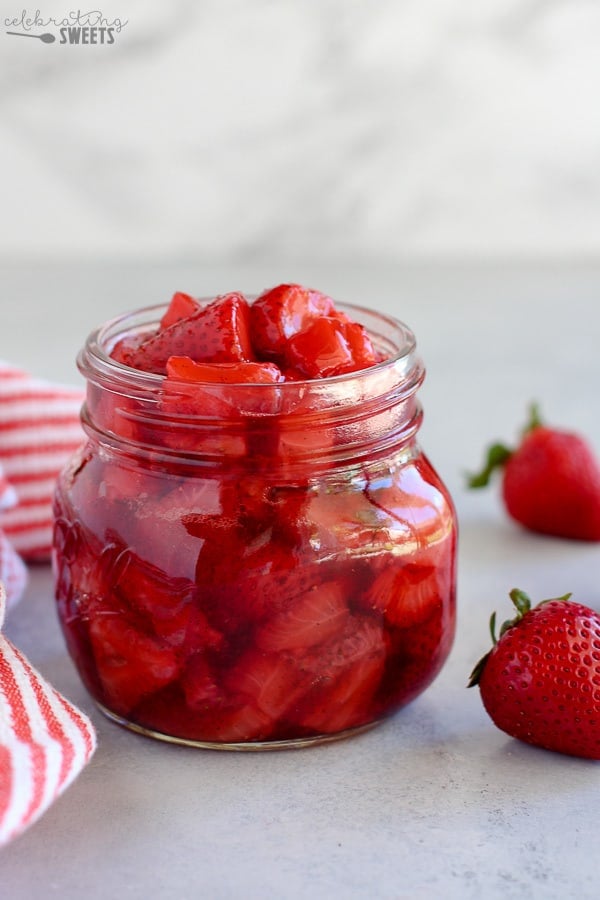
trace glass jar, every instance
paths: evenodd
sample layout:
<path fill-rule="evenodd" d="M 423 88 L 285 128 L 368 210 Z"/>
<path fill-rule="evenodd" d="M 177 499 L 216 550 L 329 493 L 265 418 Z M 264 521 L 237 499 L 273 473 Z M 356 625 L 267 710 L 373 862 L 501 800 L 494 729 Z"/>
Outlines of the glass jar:
<path fill-rule="evenodd" d="M 61 472 L 55 498 L 54 566 L 59 617 L 70 654 L 90 694 L 109 718 L 145 735 L 200 747 L 246 749 L 296 746 L 336 739 L 371 727 L 420 694 L 438 673 L 451 648 L 455 623 L 455 515 L 449 494 L 415 441 L 422 415 L 416 394 L 424 376 L 411 331 L 400 322 L 368 310 L 339 304 L 342 310 L 365 325 L 385 361 L 360 372 L 313 381 L 249 385 L 181 384 L 119 364 L 108 355 L 121 337 L 154 331 L 166 307 L 149 307 L 111 321 L 90 336 L 77 362 L 87 381 L 87 398 L 81 414 L 88 441 Z"/>

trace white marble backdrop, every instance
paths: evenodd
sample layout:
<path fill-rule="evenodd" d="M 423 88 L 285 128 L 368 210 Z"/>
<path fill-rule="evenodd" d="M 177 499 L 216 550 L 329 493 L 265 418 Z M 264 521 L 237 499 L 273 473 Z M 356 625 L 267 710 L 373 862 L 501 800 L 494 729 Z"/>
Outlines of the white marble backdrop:
<path fill-rule="evenodd" d="M 6 259 L 156 258 L 235 259 L 283 257 L 394 259 L 408 257 L 600 256 L 600 3 L 596 0 L 340 0 L 114 0 L 97 6 L 106 20 L 127 20 L 110 45 L 61 45 L 57 25 L 33 26 L 30 33 L 53 33 L 54 43 L 5 34 L 22 15 L 24 0 L 2 0 L 0 47 L 0 254 Z M 61 20 L 70 10 L 70 0 L 39 0 L 40 18 Z"/>

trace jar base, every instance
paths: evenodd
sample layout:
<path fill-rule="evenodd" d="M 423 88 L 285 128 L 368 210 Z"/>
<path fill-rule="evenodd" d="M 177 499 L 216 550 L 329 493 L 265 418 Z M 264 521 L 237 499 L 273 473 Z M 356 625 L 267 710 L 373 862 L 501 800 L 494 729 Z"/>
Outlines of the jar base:
<path fill-rule="evenodd" d="M 333 734 L 324 734 L 287 740 L 236 742 L 218 742 L 204 741 L 172 736 L 132 722 L 109 710 L 100 703 L 95 701 L 97 707 L 109 720 L 129 730 L 141 735 L 168 743 L 201 749 L 243 752 L 254 752 L 274 750 L 291 750 L 343 740 L 370 730 L 380 723 L 379 719 L 372 722 Z"/>

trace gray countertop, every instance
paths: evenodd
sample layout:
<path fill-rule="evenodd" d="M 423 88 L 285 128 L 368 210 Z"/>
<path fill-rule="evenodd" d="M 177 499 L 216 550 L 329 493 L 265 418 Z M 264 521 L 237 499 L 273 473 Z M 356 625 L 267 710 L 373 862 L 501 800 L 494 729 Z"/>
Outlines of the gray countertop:
<path fill-rule="evenodd" d="M 130 898 L 346 897 L 351 898 L 597 898 L 596 823 L 600 783 L 598 763 L 556 755 L 513 741 L 490 724 L 476 691 L 465 690 L 468 673 L 487 645 L 489 612 L 509 613 L 508 590 L 518 585 L 539 599 L 572 591 L 576 599 L 600 610 L 600 547 L 541 537 L 518 530 L 504 515 L 496 489 L 470 496 L 463 488 L 463 472 L 480 464 L 484 445 L 495 437 L 514 441 L 532 399 L 538 400 L 549 422 L 584 433 L 600 454 L 600 268 L 591 266 L 370 266 L 278 264 L 147 266 L 78 263 L 72 266 L 0 267 L 0 356 L 32 368 L 39 375 L 72 382 L 77 380 L 73 359 L 90 328 L 129 307 L 165 301 L 176 288 L 203 296 L 235 288 L 254 292 L 284 279 L 307 282 L 337 297 L 393 313 L 413 327 L 429 372 L 422 396 L 426 416 L 420 441 L 454 495 L 461 528 L 457 636 L 448 664 L 428 691 L 384 725 L 350 740 L 298 751 L 240 754 L 193 750 L 155 742 L 120 729 L 100 716 L 80 683 L 64 647 L 55 616 L 50 570 L 43 566 L 32 569 L 28 593 L 7 623 L 6 633 L 53 684 L 91 715 L 99 734 L 99 747 L 89 767 L 36 825 L 0 853 L 0 895 L 11 900 Z"/>

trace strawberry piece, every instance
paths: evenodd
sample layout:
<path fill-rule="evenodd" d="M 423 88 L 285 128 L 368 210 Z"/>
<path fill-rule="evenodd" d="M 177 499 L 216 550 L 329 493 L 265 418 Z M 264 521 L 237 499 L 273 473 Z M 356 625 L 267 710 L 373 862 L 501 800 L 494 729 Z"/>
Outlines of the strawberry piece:
<path fill-rule="evenodd" d="M 547 427 L 542 424 L 534 406 L 530 420 L 520 444 L 514 451 L 500 444 L 493 445 L 489 450 L 486 464 L 482 472 L 469 478 L 469 487 L 478 488 L 487 485 L 494 468 L 503 467 L 502 497 L 508 514 L 528 530 L 571 539 L 587 541 L 600 541 L 600 468 L 591 449 L 583 438 L 576 434 Z"/>
<path fill-rule="evenodd" d="M 127 335 L 118 341 L 113 348 L 110 354 L 113 359 L 125 365 L 131 365 L 130 361 L 134 356 L 138 349 L 150 336 L 147 332 L 141 332 L 135 334 Z"/>
<path fill-rule="evenodd" d="M 377 576 L 363 599 L 364 607 L 381 613 L 391 625 L 401 628 L 411 628 L 427 620 L 436 607 L 441 607 L 443 602 L 436 574 L 435 566 L 422 563 L 406 562 L 404 560 L 392 557 L 387 565 Z"/>
<path fill-rule="evenodd" d="M 233 709 L 222 709 L 205 717 L 201 732 L 203 740 L 221 743 L 242 743 L 255 742 L 268 739 L 272 735 L 274 724 L 271 718 L 252 704 L 247 704 Z"/>
<path fill-rule="evenodd" d="M 509 595 L 517 611 L 515 618 L 504 623 L 497 641 L 495 635 L 495 613 L 490 624 L 495 647 L 476 665 L 468 686 L 479 685 L 484 707 L 498 728 L 515 738 L 559 753 L 600 760 L 600 665 L 598 649 L 600 645 L 600 614 L 581 604 L 568 601 L 570 595 L 544 602 L 532 608 L 530 598 L 523 592 L 515 588 Z"/>
<path fill-rule="evenodd" d="M 105 604 L 100 604 L 95 608 L 89 607 L 89 635 L 100 681 L 107 702 L 112 710 L 120 714 L 126 714 L 141 700 L 173 681 L 179 673 L 179 664 L 174 650 L 165 643 L 147 635 L 134 628 L 120 612 L 107 609 Z"/>
<path fill-rule="evenodd" d="M 132 717 L 139 724 L 167 735 L 194 741 L 221 743 L 244 743 L 268 739 L 273 732 L 274 724 L 271 718 L 245 699 L 237 695 L 230 695 L 214 677 L 205 659 L 193 655 L 180 679 L 141 701 L 134 710 Z"/>
<path fill-rule="evenodd" d="M 201 308 L 200 304 L 192 297 L 185 293 L 178 292 L 174 293 L 167 310 L 160 321 L 159 330 L 164 330 L 179 321 L 190 317 L 198 313 Z"/>
<path fill-rule="evenodd" d="M 282 357 L 286 368 L 303 374 L 310 379 L 335 376 L 360 370 L 373 365 L 379 360 L 366 330 L 360 323 L 346 322 L 336 315 L 311 320 L 307 326 L 289 339 L 283 349 Z"/>
<path fill-rule="evenodd" d="M 224 541 L 214 540 L 205 542 L 198 557 L 197 582 L 206 586 L 207 592 L 204 601 L 209 620 L 217 629 L 229 634 L 248 631 L 249 626 L 254 626 L 281 612 L 297 597 L 311 590 L 323 577 L 320 565 L 299 559 L 298 554 L 277 540 L 269 531 L 249 543 L 240 530 L 228 534 Z"/>
<path fill-rule="evenodd" d="M 249 545 L 255 537 L 269 535 L 273 538 L 276 547 L 280 545 L 286 550 L 302 549 L 307 534 L 306 523 L 304 515 L 307 501 L 307 492 L 305 487 L 296 484 L 290 485 L 270 484 L 261 473 L 238 478 L 233 482 L 224 483 L 221 497 L 223 516 L 230 521 L 234 522 L 244 536 L 245 545 Z"/>
<path fill-rule="evenodd" d="M 319 647 L 318 679 L 317 684 L 304 699 L 304 708 L 300 720 L 303 727 L 321 733 L 333 733 L 362 724 L 372 716 L 371 704 L 384 673 L 386 650 L 386 644 L 381 628 L 365 617 L 349 617 L 346 628 L 327 644 Z"/>
<path fill-rule="evenodd" d="M 284 347 L 284 356 L 285 364 L 304 374 L 308 378 L 329 377 L 351 371 L 356 367 L 351 347 L 346 338 L 343 324 L 335 317 L 323 317 L 312 321 L 302 330 L 293 335 Z"/>
<path fill-rule="evenodd" d="M 254 359 L 249 333 L 249 306 L 245 298 L 240 293 L 231 293 L 218 298 L 193 315 L 178 321 L 150 337 L 122 359 L 130 367 L 165 375 L 167 360 L 172 356 L 188 356 L 197 361 L 220 362 L 235 362 Z"/>
<path fill-rule="evenodd" d="M 172 356 L 167 362 L 166 371 L 169 379 L 190 383 L 245 384 L 274 384 L 282 382 L 284 378 L 279 368 L 273 363 L 262 363 L 250 361 L 245 361 L 230 363 L 206 363 L 196 362 L 186 356 L 182 357 Z"/>
<path fill-rule="evenodd" d="M 221 646 L 223 639 L 221 634 L 211 627 L 198 605 L 196 584 L 183 577 L 170 577 L 156 566 L 140 558 L 131 549 L 126 549 L 118 577 L 113 583 L 113 588 L 129 607 L 144 616 L 150 624 L 155 635 L 176 648 L 184 645 L 200 649 L 214 649 Z"/>
<path fill-rule="evenodd" d="M 451 649 L 455 628 L 454 602 L 445 607 L 434 609 L 430 617 L 412 628 L 393 629 L 387 630 L 388 652 L 384 674 L 373 705 L 377 715 L 381 710 L 384 714 L 406 705 L 416 698 L 434 681 Z"/>
<path fill-rule="evenodd" d="M 184 672 L 181 677 L 181 685 L 184 692 L 187 705 L 193 710 L 211 710 L 223 705 L 226 698 L 204 653 L 200 651 L 195 651 L 188 660 Z"/>
<path fill-rule="evenodd" d="M 282 284 L 264 292 L 251 304 L 250 316 L 253 346 L 258 355 L 268 358 L 277 358 L 282 352 L 288 339 L 293 335 L 305 328 L 312 319 L 330 315 L 334 309 L 333 300 L 318 291 L 307 289 L 297 284 Z"/>
<path fill-rule="evenodd" d="M 364 326 L 357 322 L 349 321 L 343 324 L 342 331 L 347 342 L 350 348 L 354 364 L 357 369 L 368 368 L 380 361 L 380 357 L 375 350 L 367 331 Z"/>
<path fill-rule="evenodd" d="M 300 696 L 308 690 L 312 682 L 312 676 L 293 655 L 284 653 L 265 653 L 253 648 L 248 650 L 226 674 L 223 680 L 226 688 L 244 698 L 254 707 L 274 721 L 283 716 L 297 701 Z"/>
<path fill-rule="evenodd" d="M 167 378 L 161 405 L 164 410 L 202 416 L 228 418 L 241 412 L 254 414 L 275 413 L 278 407 L 278 392 L 263 389 L 253 390 L 254 385 L 276 385 L 285 380 L 276 364 L 241 361 L 234 363 L 198 363 L 187 357 L 169 357 L 166 366 Z M 237 386 L 230 392 L 205 387 L 211 384 Z M 253 386 L 246 389 L 242 385 Z"/>
<path fill-rule="evenodd" d="M 343 585 L 339 582 L 326 582 L 315 586 L 309 591 L 296 597 L 283 609 L 269 618 L 256 635 L 255 642 L 258 647 L 266 651 L 298 650 L 315 646 L 330 638 L 340 632 L 348 615 L 348 609 L 345 601 Z"/>

